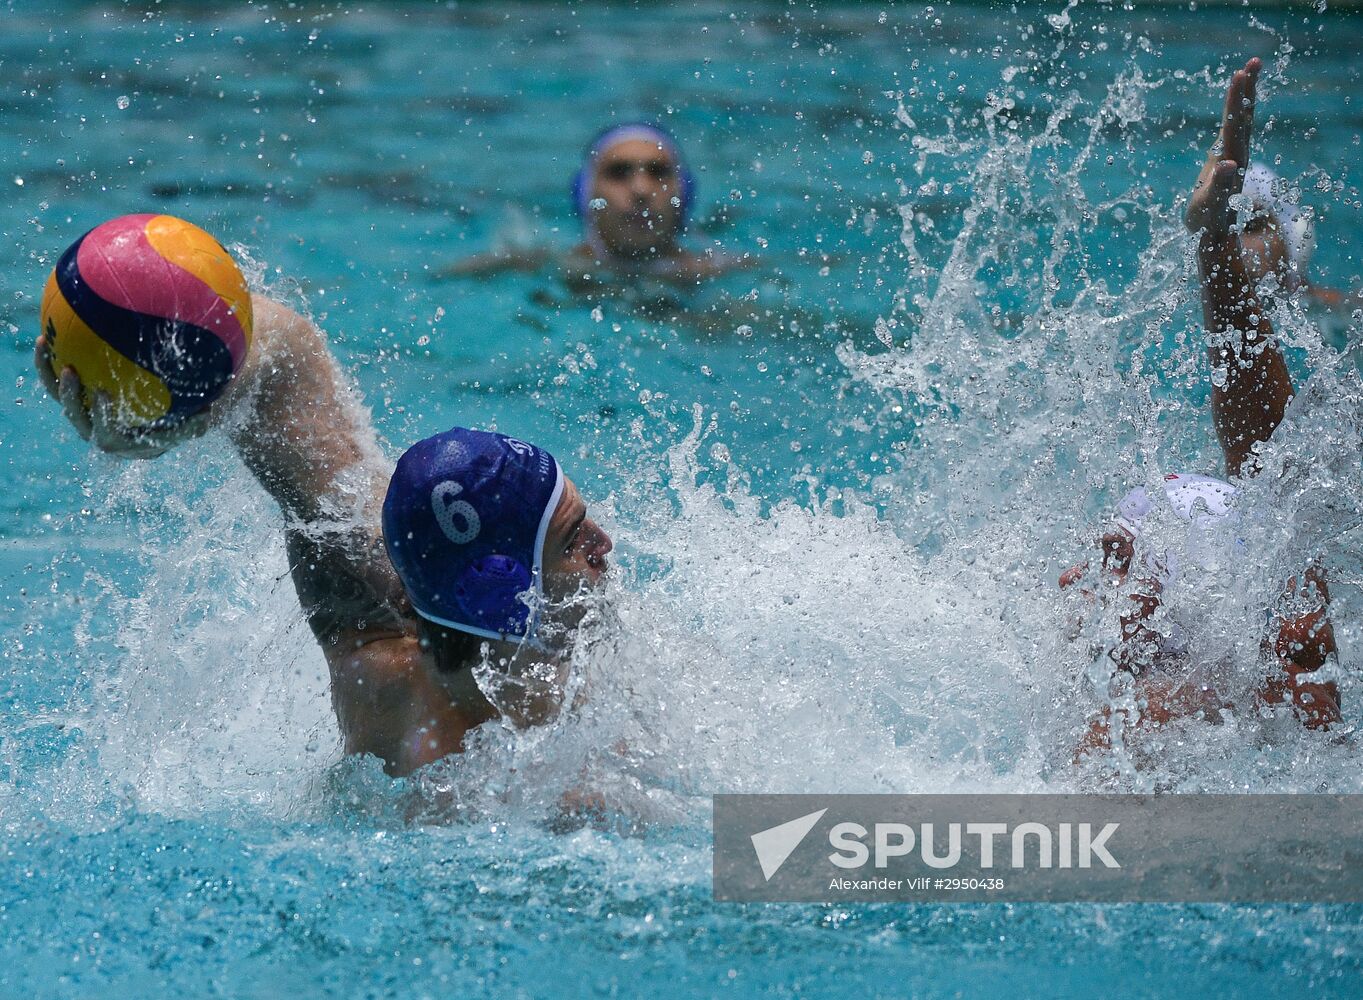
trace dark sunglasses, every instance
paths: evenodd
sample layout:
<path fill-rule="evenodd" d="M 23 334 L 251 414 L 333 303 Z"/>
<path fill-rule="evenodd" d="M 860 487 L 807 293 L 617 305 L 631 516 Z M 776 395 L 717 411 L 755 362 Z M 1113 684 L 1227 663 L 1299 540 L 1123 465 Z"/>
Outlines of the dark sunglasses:
<path fill-rule="evenodd" d="M 615 160 L 601 166 L 600 175 L 609 181 L 619 182 L 628 181 L 637 170 L 641 170 L 654 180 L 665 181 L 674 177 L 676 172 L 674 165 L 662 160 L 653 160 L 641 162 L 634 162 L 623 160 Z"/>

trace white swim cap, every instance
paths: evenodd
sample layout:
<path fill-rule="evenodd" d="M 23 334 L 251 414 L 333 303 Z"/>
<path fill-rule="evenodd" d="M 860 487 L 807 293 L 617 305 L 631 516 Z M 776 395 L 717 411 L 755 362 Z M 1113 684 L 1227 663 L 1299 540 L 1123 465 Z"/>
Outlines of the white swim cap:
<path fill-rule="evenodd" d="M 1236 492 L 1235 487 L 1217 478 L 1193 474 L 1167 474 L 1163 483 L 1166 502 L 1178 517 L 1186 523 L 1195 523 L 1195 511 L 1199 519 L 1204 518 L 1219 519 L 1227 516 L 1231 511 L 1230 503 Z M 1141 524 L 1154 505 L 1145 487 L 1139 487 L 1127 493 L 1118 504 L 1117 522 L 1135 537 L 1139 537 Z M 1196 510 L 1200 501 L 1203 510 Z"/>
<path fill-rule="evenodd" d="M 1310 217 L 1287 192 L 1287 185 L 1274 171 L 1261 163 L 1254 163 L 1246 170 L 1242 191 L 1256 208 L 1270 215 L 1281 231 L 1290 261 L 1301 278 L 1305 278 L 1305 270 L 1315 249 L 1314 228 Z"/>
<path fill-rule="evenodd" d="M 1164 501 L 1177 517 L 1189 526 L 1186 544 L 1182 545 L 1183 554 L 1198 562 L 1205 560 L 1219 547 L 1217 540 L 1219 530 L 1226 524 L 1238 521 L 1238 513 L 1230 507 L 1237 490 L 1232 485 L 1216 478 L 1194 474 L 1169 474 L 1164 477 Z M 1135 539 L 1141 536 L 1142 523 L 1155 504 L 1145 487 L 1139 487 L 1127 493 L 1118 504 L 1116 522 Z M 1166 585 L 1179 576 L 1179 560 L 1175 551 L 1146 552 L 1144 563 Z"/>

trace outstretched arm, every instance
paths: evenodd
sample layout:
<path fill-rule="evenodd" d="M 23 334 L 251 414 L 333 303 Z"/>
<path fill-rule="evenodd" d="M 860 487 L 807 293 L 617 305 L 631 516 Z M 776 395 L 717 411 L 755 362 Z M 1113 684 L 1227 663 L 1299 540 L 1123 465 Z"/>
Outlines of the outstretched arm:
<path fill-rule="evenodd" d="M 333 705 L 347 752 L 375 754 L 392 774 L 404 774 L 461 747 L 461 735 L 469 726 L 460 720 L 447 693 L 432 679 L 403 588 L 384 551 L 378 515 L 392 469 L 378 448 L 368 412 L 353 399 L 320 331 L 303 317 L 272 300 L 257 298 L 253 305 L 261 325 L 254 369 L 239 394 L 244 411 L 225 424 L 242 459 L 283 510 L 289 563 L 299 599 L 330 668 Z"/>
<path fill-rule="evenodd" d="M 544 266 L 553 256 L 548 249 L 540 247 L 494 250 L 476 254 L 437 269 L 432 274 L 432 280 L 481 277 L 510 272 L 535 272 Z"/>
<path fill-rule="evenodd" d="M 378 755 L 392 773 L 404 773 L 455 749 L 464 728 L 450 724 L 451 701 L 430 676 L 403 591 L 382 547 L 378 514 L 390 469 L 380 452 L 366 411 L 353 400 L 321 334 L 308 320 L 275 301 L 254 296 L 255 329 L 251 353 L 223 396 L 186 426 L 154 433 L 130 432 L 119 425 L 107 398 L 97 394 L 87 410 L 80 381 L 73 368 L 54 373 L 45 337 L 34 346 L 37 371 L 79 433 L 105 451 L 127 457 L 155 458 L 184 438 L 218 425 L 226 431 L 243 461 L 283 510 L 290 568 L 299 599 L 330 667 L 333 703 L 347 752 Z"/>
<path fill-rule="evenodd" d="M 1271 324 L 1259 300 L 1239 235 L 1232 230 L 1236 215 L 1230 205 L 1231 196 L 1239 192 L 1248 163 L 1260 61 L 1256 57 L 1235 73 L 1227 91 L 1220 136 L 1203 168 L 1191 198 L 1186 219 L 1188 227 L 1199 234 L 1198 257 L 1202 283 L 1204 321 L 1213 338 L 1212 365 L 1225 371 L 1225 384 L 1212 386 L 1213 417 L 1230 476 L 1252 475 L 1259 470 L 1251 455 L 1255 443 L 1267 441 L 1281 422 L 1295 391 Z M 1259 696 L 1269 704 L 1290 700 L 1309 728 L 1326 728 L 1340 719 L 1338 687 L 1332 682 L 1313 682 L 1312 677 L 1337 650 L 1327 614 L 1328 594 L 1323 571 L 1313 567 L 1305 576 L 1317 607 L 1307 612 L 1279 619 L 1272 650 L 1283 673 L 1266 684 Z"/>
<path fill-rule="evenodd" d="M 1275 343 L 1273 328 L 1258 297 L 1238 234 L 1232 229 L 1236 218 L 1229 199 L 1240 190 L 1248 163 L 1260 59 L 1254 58 L 1234 74 L 1226 95 L 1221 132 L 1198 179 L 1187 210 L 1186 225 L 1198 235 L 1198 263 L 1201 276 L 1204 323 L 1212 336 L 1211 361 L 1215 369 L 1225 371 L 1225 383 L 1212 386 L 1212 414 L 1229 476 L 1250 475 L 1257 470 L 1248 464 L 1254 444 L 1267 441 L 1283 418 L 1294 391 L 1282 353 Z"/>
<path fill-rule="evenodd" d="M 237 392 L 247 410 L 238 420 L 228 422 L 229 434 L 244 462 L 284 511 L 288 519 L 306 524 L 321 520 L 356 519 L 377 530 L 377 512 L 392 469 L 379 450 L 367 410 L 354 401 L 320 331 L 308 320 L 277 302 L 256 295 L 254 302 L 259 347 L 249 380 Z"/>

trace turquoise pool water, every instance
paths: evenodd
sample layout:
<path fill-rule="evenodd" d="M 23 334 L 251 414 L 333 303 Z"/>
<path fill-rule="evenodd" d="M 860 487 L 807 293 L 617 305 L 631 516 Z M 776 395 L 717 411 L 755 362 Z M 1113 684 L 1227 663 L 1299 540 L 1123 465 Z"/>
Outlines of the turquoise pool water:
<path fill-rule="evenodd" d="M 896 995 L 1357 995 L 1363 916 L 1359 907 L 1088 906 L 744 907 L 709 900 L 708 796 L 719 791 L 1070 791 L 1117 786 L 1222 791 L 1360 791 L 1363 757 L 1353 745 L 1263 723 L 1186 733 L 1145 771 L 1075 770 L 1068 755 L 1093 703 L 1056 581 L 1122 491 L 1171 469 L 1217 470 L 1179 203 L 1206 145 L 1226 72 L 1251 52 L 1267 59 L 1260 148 L 1320 216 L 1316 275 L 1333 287 L 1363 288 L 1357 245 L 1361 20 L 1339 11 L 963 5 L 682 6 L 462 4 L 11 4 L 1 22 L 0 316 L 14 389 L 0 403 L 3 660 L 0 693 L 0 996 Z M 107 216 L 154 209 L 205 225 L 252 263 L 253 280 L 305 308 L 326 331 L 392 451 L 456 421 L 496 426 L 554 449 L 618 539 L 612 617 L 579 666 L 593 694 L 581 714 L 529 735 L 489 729 L 460 763 L 394 783 L 373 762 L 341 760 L 321 658 L 296 606 L 273 507 L 211 435 L 156 463 L 121 465 L 89 452 L 35 385 L 29 362 L 41 284 L 64 246 Z M 573 242 L 568 180 L 582 146 L 603 122 L 641 115 L 662 119 L 679 137 L 700 179 L 695 241 L 759 254 L 762 265 L 676 302 L 657 292 L 577 297 L 549 275 L 439 281 L 441 266 L 497 244 Z M 1309 474 L 1250 492 L 1265 514 L 1262 558 L 1195 607 L 1219 653 L 1252 662 L 1243 609 L 1298 566 L 1302 545 L 1324 545 L 1333 575 L 1347 720 L 1360 719 L 1356 461 L 1356 320 L 1286 309 L 1278 316 L 1307 405 L 1280 432 L 1281 457 Z M 606 791 L 619 817 L 612 830 L 556 828 L 554 803 L 581 782 Z M 1323 483 L 1342 502 L 1322 511 L 1307 502 Z"/>

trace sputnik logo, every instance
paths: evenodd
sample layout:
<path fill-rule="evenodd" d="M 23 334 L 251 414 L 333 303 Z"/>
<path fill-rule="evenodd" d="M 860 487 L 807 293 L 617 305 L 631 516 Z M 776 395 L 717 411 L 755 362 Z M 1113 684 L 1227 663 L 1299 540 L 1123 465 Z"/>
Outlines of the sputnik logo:
<path fill-rule="evenodd" d="M 751 835 L 751 840 L 765 879 L 769 882 L 826 812 L 826 808 Z"/>

